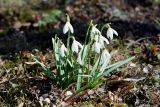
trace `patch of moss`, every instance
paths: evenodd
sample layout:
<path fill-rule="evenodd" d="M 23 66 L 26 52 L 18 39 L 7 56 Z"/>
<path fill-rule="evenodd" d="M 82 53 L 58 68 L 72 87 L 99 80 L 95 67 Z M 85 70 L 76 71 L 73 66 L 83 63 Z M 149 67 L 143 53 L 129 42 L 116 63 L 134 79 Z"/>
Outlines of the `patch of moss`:
<path fill-rule="evenodd" d="M 12 68 L 15 67 L 15 63 L 13 61 L 9 60 L 8 60 L 6 61 L 5 61 L 4 65 L 6 69 Z"/>

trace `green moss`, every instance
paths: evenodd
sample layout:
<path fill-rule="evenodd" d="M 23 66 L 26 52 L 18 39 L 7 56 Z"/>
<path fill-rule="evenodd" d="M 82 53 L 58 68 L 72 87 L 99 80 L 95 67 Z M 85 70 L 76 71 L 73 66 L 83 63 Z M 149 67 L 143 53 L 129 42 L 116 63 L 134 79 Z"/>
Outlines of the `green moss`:
<path fill-rule="evenodd" d="M 6 61 L 5 61 L 4 65 L 6 69 L 12 68 L 15 67 L 15 63 L 13 61 L 9 60 L 8 60 Z"/>

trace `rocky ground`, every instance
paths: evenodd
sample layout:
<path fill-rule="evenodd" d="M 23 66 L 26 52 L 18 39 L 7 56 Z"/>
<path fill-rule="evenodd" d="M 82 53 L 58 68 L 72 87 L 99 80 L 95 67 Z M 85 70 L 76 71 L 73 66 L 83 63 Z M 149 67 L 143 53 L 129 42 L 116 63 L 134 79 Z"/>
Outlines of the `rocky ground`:
<path fill-rule="evenodd" d="M 160 78 L 159 80 L 160 72 L 160 25 L 158 24 L 160 8 L 160 5 L 158 1 L 146 0 L 143 1 L 139 0 L 130 1 L 132 0 L 92 0 L 89 2 L 86 0 L 64 0 L 49 0 L 47 1 L 43 0 L 38 2 L 35 0 L 35 4 L 30 2 L 30 5 L 19 4 L 18 9 L 22 10 L 18 12 L 16 8 L 7 9 L 4 7 L 0 7 L 0 82 L 0 106 L 4 107 L 13 106 L 26 107 L 31 106 L 35 107 L 40 106 L 68 106 L 66 105 L 75 106 L 95 106 L 102 107 L 107 106 L 124 107 L 131 106 L 144 107 L 153 106 L 158 107 L 160 104 Z M 111 53 L 113 52 L 112 63 L 119 60 L 124 59 L 128 56 L 136 56 L 136 59 L 118 69 L 109 76 L 104 78 L 105 82 L 99 86 L 77 93 L 74 88 L 75 84 L 71 84 L 68 88 L 62 90 L 54 85 L 50 80 L 46 78 L 39 66 L 32 63 L 31 53 L 35 55 L 46 65 L 53 70 L 55 69 L 52 56 L 52 49 L 51 38 L 55 36 L 55 34 L 59 35 L 65 42 L 65 38 L 62 33 L 62 29 L 65 22 L 65 13 L 68 13 L 71 17 L 71 22 L 76 30 L 75 31 L 76 38 L 83 42 L 84 40 L 84 35 L 89 22 L 91 19 L 100 26 L 105 23 L 110 22 L 112 23 L 112 27 L 118 31 L 119 36 L 110 47 Z M 52 13 L 52 23 L 48 22 L 44 23 L 45 17 L 47 13 Z M 54 6 L 54 9 L 50 8 Z"/>

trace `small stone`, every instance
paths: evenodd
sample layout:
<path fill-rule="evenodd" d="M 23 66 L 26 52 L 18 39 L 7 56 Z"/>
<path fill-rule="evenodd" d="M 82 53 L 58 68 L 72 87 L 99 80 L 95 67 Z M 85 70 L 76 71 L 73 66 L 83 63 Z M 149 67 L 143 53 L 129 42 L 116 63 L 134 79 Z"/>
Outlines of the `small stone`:
<path fill-rule="evenodd" d="M 136 67 L 136 64 L 131 62 L 129 65 L 131 67 Z"/>
<path fill-rule="evenodd" d="M 18 107 L 23 107 L 24 103 L 25 102 L 20 102 L 22 103 L 18 104 Z"/>
<path fill-rule="evenodd" d="M 144 67 L 143 70 L 143 72 L 147 74 L 148 72 L 149 74 L 148 67 Z"/>
<path fill-rule="evenodd" d="M 139 99 L 137 97 L 136 99 L 135 106 L 138 106 L 140 103 Z"/>
<path fill-rule="evenodd" d="M 46 98 L 43 100 L 49 104 L 50 103 L 50 99 L 48 98 Z"/>
<path fill-rule="evenodd" d="M 70 96 L 74 94 L 70 91 L 67 91 L 65 94 L 65 96 Z"/>
<path fill-rule="evenodd" d="M 102 93 L 105 92 L 104 88 L 98 88 L 98 92 Z"/>
<path fill-rule="evenodd" d="M 39 102 L 41 106 L 43 106 L 43 102 L 42 101 L 44 100 L 42 96 L 40 97 L 39 98 Z"/>
<path fill-rule="evenodd" d="M 61 107 L 66 107 L 67 105 L 67 103 L 63 102 L 61 102 Z"/>
<path fill-rule="evenodd" d="M 88 93 L 90 95 L 94 94 L 94 91 L 93 90 L 89 90 Z"/>
<path fill-rule="evenodd" d="M 121 97 L 118 97 L 117 100 L 121 102 L 123 101 Z"/>
<path fill-rule="evenodd" d="M 41 106 L 43 106 L 43 102 L 40 100 L 39 102 Z"/>
<path fill-rule="evenodd" d="M 38 99 L 41 101 L 43 101 L 44 100 L 42 96 Z"/>

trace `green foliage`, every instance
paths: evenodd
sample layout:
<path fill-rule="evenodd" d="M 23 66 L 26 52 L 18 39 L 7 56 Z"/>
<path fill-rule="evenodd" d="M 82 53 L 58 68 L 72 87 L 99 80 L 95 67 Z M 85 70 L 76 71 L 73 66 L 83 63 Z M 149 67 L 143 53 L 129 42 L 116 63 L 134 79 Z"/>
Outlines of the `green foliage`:
<path fill-rule="evenodd" d="M 117 62 L 111 65 L 108 65 L 111 57 L 104 44 L 104 42 L 108 44 L 109 44 L 108 40 L 104 37 L 102 36 L 100 31 L 96 28 L 96 25 L 93 25 L 92 22 L 90 24 L 86 34 L 86 39 L 90 39 L 87 43 L 85 40 L 85 44 L 83 46 L 77 41 L 76 41 L 74 37 L 74 36 L 70 34 L 73 33 L 73 29 L 71 24 L 70 23 L 69 15 L 67 21 L 63 29 L 64 34 L 68 32 L 67 47 L 67 49 L 65 46 L 63 42 L 56 35 L 55 38 L 52 38 L 53 46 L 53 54 L 56 67 L 56 72 L 53 73 L 50 69 L 47 68 L 44 64 L 40 62 L 33 56 L 34 59 L 36 63 L 37 63 L 42 66 L 43 71 L 46 75 L 49 78 L 58 86 L 62 88 L 65 88 L 72 83 L 76 83 L 76 89 L 78 92 L 84 90 L 95 87 L 103 82 L 102 77 L 107 75 L 114 71 L 119 67 L 127 63 L 133 59 L 135 58 L 133 57 L 129 58 L 125 60 Z M 107 30 L 108 36 L 109 37 L 113 38 L 113 34 L 118 35 L 118 34 L 114 29 L 110 28 L 110 25 L 105 26 L 110 30 Z M 73 42 L 71 47 L 70 42 L 72 38 Z M 77 50 L 80 48 L 80 51 Z M 100 51 L 97 50 L 101 49 L 100 50 Z"/>
<path fill-rule="evenodd" d="M 160 0 L 153 0 L 153 3 L 156 5 L 160 4 Z"/>
<path fill-rule="evenodd" d="M 42 18 L 43 19 L 39 20 L 38 24 L 41 26 L 44 26 L 48 24 L 49 23 L 55 22 L 59 19 L 58 18 L 62 13 L 62 11 L 57 9 L 51 9 L 53 10 L 46 11 L 42 13 Z"/>

